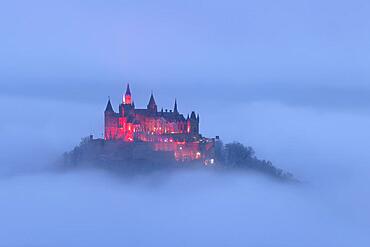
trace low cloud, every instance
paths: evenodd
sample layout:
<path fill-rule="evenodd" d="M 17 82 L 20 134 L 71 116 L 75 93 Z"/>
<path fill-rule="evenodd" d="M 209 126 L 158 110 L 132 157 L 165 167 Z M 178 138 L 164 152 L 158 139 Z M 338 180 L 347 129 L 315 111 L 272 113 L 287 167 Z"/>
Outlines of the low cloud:
<path fill-rule="evenodd" d="M 346 122 L 348 115 L 307 112 L 275 104 L 250 105 L 243 107 L 244 113 L 255 117 L 247 123 L 248 130 L 239 134 L 239 140 L 248 145 L 256 146 L 257 155 L 262 158 L 272 159 L 276 165 L 292 172 L 305 182 L 299 185 L 278 183 L 252 173 L 230 173 L 224 174 L 202 171 L 184 171 L 176 173 L 160 173 L 127 179 L 105 171 L 91 169 L 62 172 L 54 169 L 53 161 L 64 151 L 70 150 L 78 142 L 78 138 L 87 134 L 86 126 L 100 117 L 94 105 L 80 104 L 71 104 L 55 101 L 3 98 L 1 110 L 12 116 L 1 124 L 3 136 L 7 141 L 2 144 L 0 192 L 0 246 L 103 246 L 247 246 L 367 246 L 370 242 L 368 235 L 370 216 L 368 210 L 370 203 L 367 194 L 369 170 L 365 164 L 363 156 L 354 158 L 366 143 L 360 137 L 360 132 L 365 126 L 356 131 L 356 135 L 342 135 L 345 143 L 351 141 L 352 147 L 340 155 L 330 147 L 340 147 L 333 137 L 338 131 L 329 132 L 329 126 L 336 123 L 337 131 L 364 121 L 368 117 L 359 116 Z M 218 130 L 228 139 L 234 139 L 233 130 L 224 128 L 221 121 L 218 126 L 205 117 L 202 127 L 211 132 Z M 267 124 L 266 117 L 274 118 L 273 112 L 282 117 L 272 125 Z M 23 105 L 38 111 L 27 111 L 23 114 L 13 114 L 13 109 L 20 111 Z M 266 130 L 277 134 L 271 140 L 280 141 L 279 145 L 268 140 Z M 321 160 L 318 150 L 331 156 L 320 164 L 315 162 Z M 311 138 L 302 137 L 302 130 L 311 126 L 315 129 L 306 133 Z M 288 158 L 284 155 L 292 146 L 297 145 Z M 308 151 L 315 139 L 319 148 Z M 290 135 L 284 138 L 285 128 L 290 129 Z M 301 137 L 309 141 L 306 146 L 300 141 Z M 23 119 L 28 119 L 27 125 L 22 124 Z M 77 121 L 73 118 L 87 116 Z M 3 106 L 15 105 L 15 109 Z M 317 128 L 319 122 L 324 129 Z M 266 124 L 253 124 L 259 121 Z"/>
<path fill-rule="evenodd" d="M 1 223 L 1 245 L 6 246 L 22 246 L 26 245 L 47 246 L 79 246 L 83 245 L 96 246 L 106 245 L 113 246 L 131 245 L 140 246 L 226 246 L 262 245 L 267 246 L 366 246 L 370 239 L 367 234 L 369 214 L 353 203 L 369 201 L 365 199 L 356 202 L 350 190 L 344 191 L 339 195 L 335 188 L 321 188 L 305 185 L 295 186 L 273 182 L 254 175 L 240 174 L 217 175 L 205 172 L 195 172 L 181 173 L 165 176 L 150 176 L 128 181 L 97 171 L 80 172 L 61 174 L 41 174 L 13 177 L 0 181 L 0 196 L 2 203 L 0 207 Z"/>

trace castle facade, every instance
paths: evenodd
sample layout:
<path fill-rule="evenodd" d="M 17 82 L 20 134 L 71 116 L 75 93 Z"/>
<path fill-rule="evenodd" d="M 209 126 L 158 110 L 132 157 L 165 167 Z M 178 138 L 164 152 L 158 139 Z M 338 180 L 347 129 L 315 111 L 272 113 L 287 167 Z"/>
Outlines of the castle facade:
<path fill-rule="evenodd" d="M 211 158 L 214 149 L 215 139 L 211 138 L 204 138 L 199 132 L 199 113 L 197 116 L 194 111 L 185 118 L 184 115 L 179 113 L 176 99 L 173 110 L 159 111 L 152 92 L 146 109 L 140 109 L 136 108 L 132 98 L 130 87 L 128 84 L 126 92 L 123 98 L 122 102 L 119 106 L 119 111 L 115 112 L 109 99 L 104 113 L 105 123 L 104 137 L 106 141 L 143 142 L 148 142 L 152 144 L 154 150 L 159 151 L 164 151 L 173 152 L 174 156 L 177 161 L 199 160 L 204 160 L 206 163 L 213 162 Z"/>

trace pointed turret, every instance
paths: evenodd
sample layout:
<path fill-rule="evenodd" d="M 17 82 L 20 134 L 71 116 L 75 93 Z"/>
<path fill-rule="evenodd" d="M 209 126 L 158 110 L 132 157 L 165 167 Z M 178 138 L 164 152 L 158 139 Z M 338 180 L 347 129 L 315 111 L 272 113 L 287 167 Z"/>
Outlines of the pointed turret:
<path fill-rule="evenodd" d="M 116 114 L 113 109 L 110 99 L 109 97 L 108 100 L 106 108 L 104 114 L 104 136 L 105 140 L 111 140 L 116 138 L 118 121 L 117 122 L 118 119 Z"/>
<path fill-rule="evenodd" d="M 178 114 L 177 101 L 177 99 L 175 99 L 174 110 L 173 112 L 176 114 Z"/>
<path fill-rule="evenodd" d="M 152 92 L 151 95 L 149 102 L 147 106 L 147 109 L 153 111 L 153 112 L 157 112 L 157 106 Z"/>
<path fill-rule="evenodd" d="M 186 124 L 186 132 L 189 133 L 191 132 L 191 119 L 189 118 L 189 114 L 187 115 Z"/>
<path fill-rule="evenodd" d="M 108 101 L 105 111 L 106 112 L 114 112 L 113 108 L 110 101 L 110 97 L 108 100 Z"/>
<path fill-rule="evenodd" d="M 131 95 L 131 93 L 129 84 L 128 82 L 125 95 Z"/>
<path fill-rule="evenodd" d="M 189 127 L 188 129 L 188 133 L 197 134 L 199 134 L 199 115 L 198 113 L 198 118 L 196 115 L 194 111 L 192 111 L 190 117 L 190 119 L 188 121 L 188 127 L 190 126 L 190 133 L 189 131 Z M 190 121 L 190 124 L 189 123 Z"/>
<path fill-rule="evenodd" d="M 126 92 L 124 98 L 124 104 L 129 105 L 133 104 L 132 103 L 132 100 L 130 88 L 129 84 L 127 84 L 127 87 Z"/>

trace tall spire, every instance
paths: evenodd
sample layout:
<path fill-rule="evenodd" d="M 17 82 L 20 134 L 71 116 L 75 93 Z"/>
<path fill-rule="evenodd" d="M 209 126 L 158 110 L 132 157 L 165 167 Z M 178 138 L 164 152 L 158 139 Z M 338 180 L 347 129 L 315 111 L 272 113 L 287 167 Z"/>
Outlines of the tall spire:
<path fill-rule="evenodd" d="M 106 112 L 114 112 L 113 108 L 110 101 L 110 97 L 108 100 L 108 101 L 105 111 Z"/>
<path fill-rule="evenodd" d="M 148 106 L 147 104 L 147 109 L 151 110 L 156 112 L 157 110 L 157 106 L 153 95 L 153 91 L 151 94 L 151 96 L 149 102 Z"/>
<path fill-rule="evenodd" d="M 174 109 L 174 113 L 178 114 L 176 113 L 178 113 L 177 103 L 177 99 L 175 99 Z"/>
<path fill-rule="evenodd" d="M 131 95 L 129 83 L 127 85 L 126 94 L 124 95 Z"/>
<path fill-rule="evenodd" d="M 133 104 L 132 103 L 132 100 L 130 88 L 129 84 L 127 84 L 127 87 L 126 92 L 124 98 L 124 104 L 129 105 Z"/>

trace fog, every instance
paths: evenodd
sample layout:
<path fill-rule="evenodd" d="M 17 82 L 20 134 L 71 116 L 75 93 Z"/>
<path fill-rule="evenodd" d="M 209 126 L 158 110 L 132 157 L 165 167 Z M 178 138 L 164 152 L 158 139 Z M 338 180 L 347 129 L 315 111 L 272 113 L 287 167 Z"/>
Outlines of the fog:
<path fill-rule="evenodd" d="M 12 178 L 1 182 L 0 194 L 2 199 L 1 223 L 2 227 L 1 237 L 3 246 L 26 246 L 30 245 L 43 246 L 99 246 L 103 245 L 114 246 L 128 245 L 143 246 L 202 246 L 206 245 L 223 246 L 227 245 L 236 246 L 254 245 L 261 246 L 346 246 L 350 245 L 365 246 L 368 242 L 367 228 L 369 215 L 355 212 L 359 207 L 324 190 L 319 194 L 311 189 L 287 187 L 251 176 L 216 176 L 209 174 L 179 174 L 166 178 L 162 184 L 157 182 L 158 177 L 149 177 L 130 183 L 118 181 L 105 174 L 89 172 L 64 175 L 38 175 Z M 353 196 L 344 193 L 347 200 L 353 200 Z"/>
<path fill-rule="evenodd" d="M 44 100 L 26 100 L 18 98 L 2 98 L 1 109 L 9 118 L 4 120 L 1 126 L 2 135 L 5 140 L 1 145 L 0 218 L 0 237 L 2 246 L 120 246 L 124 245 L 149 246 L 243 246 L 247 245 L 266 246 L 366 246 L 370 241 L 368 234 L 370 218 L 368 193 L 369 179 L 367 161 L 365 130 L 369 120 L 366 115 L 355 115 L 350 118 L 348 114 L 325 113 L 304 109 L 291 108 L 269 103 L 257 103 L 234 108 L 242 115 L 231 128 L 222 128 L 228 125 L 222 121 L 215 123 L 216 116 L 230 114 L 225 107 L 216 112 L 209 109 L 202 119 L 202 130 L 208 134 L 221 134 L 225 141 L 238 140 L 255 148 L 259 157 L 272 160 L 276 166 L 291 172 L 304 183 L 300 184 L 285 184 L 274 182 L 259 174 L 247 173 L 217 174 L 212 172 L 200 171 L 144 175 L 129 179 L 101 170 L 75 170 L 64 172 L 56 170 L 54 161 L 63 152 L 70 149 L 79 142 L 79 137 L 101 131 L 103 102 L 101 106 Z M 24 105 L 36 111 L 22 111 Z M 343 133 L 340 137 L 335 136 L 340 127 Z M 76 121 L 69 120 L 81 116 L 85 117 Z M 302 133 L 308 124 L 313 127 Z M 342 142 L 352 144 L 342 146 Z M 27 118 L 27 124 L 22 123 Z M 332 130 L 334 124 L 337 130 Z"/>
<path fill-rule="evenodd" d="M 86 1 L 31 1 L 15 1 L 4 3 L 0 11 L 0 110 L 1 114 L 0 133 L 0 246 L 347 246 L 370 246 L 370 213 L 369 187 L 370 105 L 369 40 L 369 1 L 292 1 L 187 1 L 182 3 L 171 1 Z M 136 107 L 145 107 L 153 89 L 158 106 L 171 109 L 176 96 L 180 112 L 187 114 L 193 110 L 200 114 L 200 132 L 209 138 L 219 135 L 224 142 L 238 141 L 255 149 L 257 157 L 272 161 L 274 165 L 291 173 L 303 183 L 297 184 L 277 183 L 258 173 L 216 173 L 209 171 L 181 171 L 174 173 L 157 173 L 129 178 L 98 169 L 62 171 L 56 169 L 56 159 L 79 143 L 80 138 L 91 134 L 101 138 L 103 130 L 103 112 L 109 95 L 116 111 L 127 81 L 129 82 Z"/>

